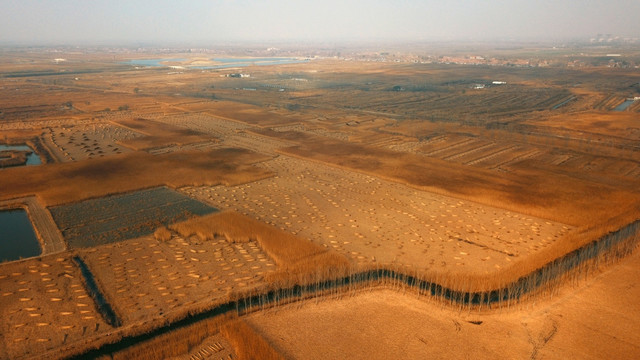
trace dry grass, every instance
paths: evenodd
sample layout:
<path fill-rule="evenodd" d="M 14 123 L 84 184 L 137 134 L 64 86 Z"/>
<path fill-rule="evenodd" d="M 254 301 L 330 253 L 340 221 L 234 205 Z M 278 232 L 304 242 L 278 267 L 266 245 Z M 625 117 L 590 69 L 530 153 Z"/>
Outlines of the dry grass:
<path fill-rule="evenodd" d="M 257 359 L 272 360 L 282 360 L 285 358 L 279 353 L 261 336 L 249 325 L 245 321 L 239 320 L 235 320 L 224 325 L 221 329 L 222 335 L 226 337 L 236 350 L 239 359 L 244 360 Z"/>
<path fill-rule="evenodd" d="M 229 313 L 197 322 L 154 337 L 150 340 L 139 343 L 110 355 L 113 360 L 128 359 L 137 359 L 141 360 L 150 359 L 162 359 L 187 354 L 194 347 L 202 343 L 206 338 L 219 333 L 221 328 L 227 323 L 237 318 L 235 314 Z"/>
<path fill-rule="evenodd" d="M 45 167 L 23 167 L 4 170 L 0 179 L 0 187 L 3 191 L 0 197 L 4 199 L 36 194 L 45 206 L 53 206 L 112 194 L 165 185 L 175 188 L 188 185 L 196 185 L 235 184 L 249 182 L 270 176 L 270 172 L 250 165 L 265 158 L 248 151 L 230 148 L 223 148 L 204 152 L 196 151 L 173 153 L 154 156 L 143 152 L 135 152 L 82 162 L 53 164 Z"/>
<path fill-rule="evenodd" d="M 428 191 L 478 202 L 484 204 L 577 226 L 588 226 L 611 216 L 632 211 L 640 201 L 640 193 L 635 189 L 616 188 L 612 185 L 602 184 L 560 174 L 523 169 L 516 173 L 501 173 L 407 153 L 399 153 L 384 149 L 326 139 L 318 140 L 306 139 L 303 145 L 288 148 L 281 150 L 286 154 L 334 165 L 352 171 L 357 171 L 396 181 Z M 291 139 L 291 134 L 284 136 Z"/>
<path fill-rule="evenodd" d="M 163 226 L 154 231 L 154 236 L 156 240 L 164 242 L 170 240 L 171 238 L 171 233 L 167 228 Z"/>
<path fill-rule="evenodd" d="M 169 226 L 183 237 L 198 235 L 202 240 L 211 239 L 216 235 L 224 235 L 229 242 L 244 242 L 255 239 L 266 253 L 273 258 L 278 266 L 278 271 L 269 276 L 268 281 L 273 281 L 286 279 L 299 281 L 308 277 L 312 274 L 319 274 L 333 276 L 339 274 L 347 268 L 348 264 L 347 260 L 339 254 L 328 251 L 322 247 L 309 241 L 256 220 L 234 212 L 220 212 Z"/>
<path fill-rule="evenodd" d="M 116 123 L 121 126 L 148 136 L 141 137 L 119 142 L 121 144 L 134 150 L 141 150 L 173 145 L 183 145 L 191 143 L 209 141 L 215 140 L 212 137 L 192 130 L 141 118 L 134 119 L 118 120 Z"/>

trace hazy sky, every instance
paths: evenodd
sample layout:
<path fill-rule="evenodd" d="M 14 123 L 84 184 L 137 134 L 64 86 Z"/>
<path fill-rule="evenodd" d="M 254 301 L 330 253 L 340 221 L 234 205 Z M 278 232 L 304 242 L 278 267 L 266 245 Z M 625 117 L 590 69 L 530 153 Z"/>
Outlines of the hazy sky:
<path fill-rule="evenodd" d="M 640 37 L 640 0 L 487 0 L 483 1 L 427 0 L 272 0 L 184 0 L 180 1 L 158 0 L 0 0 L 0 42 L 40 44 L 137 43 L 172 43 L 211 44 L 237 40 L 260 41 L 284 41 L 293 40 L 316 41 L 361 40 L 376 41 L 436 40 L 545 39 L 589 38 L 599 33 L 608 33 L 628 37 Z"/>

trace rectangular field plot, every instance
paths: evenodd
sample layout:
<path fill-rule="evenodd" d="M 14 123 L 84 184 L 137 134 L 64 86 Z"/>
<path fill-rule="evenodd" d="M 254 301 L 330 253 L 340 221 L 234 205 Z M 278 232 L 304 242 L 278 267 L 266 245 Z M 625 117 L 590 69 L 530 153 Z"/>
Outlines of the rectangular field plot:
<path fill-rule="evenodd" d="M 0 359 L 40 358 L 42 353 L 61 347 L 83 342 L 88 338 L 101 334 L 111 329 L 97 310 L 92 299 L 85 289 L 79 269 L 75 266 L 68 253 L 62 253 L 0 265 L 0 332 Z"/>
<path fill-rule="evenodd" d="M 217 301 L 223 301 L 233 291 L 242 292 L 265 284 L 263 278 L 264 274 L 276 269 L 275 263 L 260 247 L 256 241 L 231 244 L 221 236 L 204 242 L 195 237 L 185 238 L 175 235 L 169 240 L 160 242 L 152 236 L 148 236 L 121 242 L 117 244 L 109 244 L 79 251 L 103 287 L 106 297 L 114 300 L 113 305 L 125 324 L 140 321 L 175 311 L 185 311 L 191 308 Z"/>
<path fill-rule="evenodd" d="M 94 199 L 72 204 L 58 206 L 50 208 L 51 213 L 66 240 L 71 248 L 90 247 L 142 236 L 152 233 L 156 228 L 171 223 L 181 221 L 193 216 L 199 216 L 218 211 L 217 209 L 185 196 L 165 187 L 161 187 L 126 194 Z"/>

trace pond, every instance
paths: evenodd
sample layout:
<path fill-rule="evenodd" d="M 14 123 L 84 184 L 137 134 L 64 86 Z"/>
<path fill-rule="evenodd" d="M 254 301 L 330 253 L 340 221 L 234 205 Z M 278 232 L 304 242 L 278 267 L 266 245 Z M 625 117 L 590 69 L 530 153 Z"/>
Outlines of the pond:
<path fill-rule="evenodd" d="M 0 210 L 0 263 L 10 261 L 37 256 L 41 254 L 40 244 L 37 238 L 33 227 L 27 213 L 24 209 Z"/>
<path fill-rule="evenodd" d="M 38 165 L 42 164 L 40 157 L 34 152 L 32 148 L 27 145 L 6 145 L 0 144 L 0 151 L 7 150 L 30 151 L 32 153 L 28 155 L 26 165 Z"/>
<path fill-rule="evenodd" d="M 302 63 L 310 60 L 305 59 L 282 57 L 264 57 L 262 58 L 213 58 L 209 60 L 220 64 L 204 65 L 192 65 L 186 64 L 181 66 L 188 69 L 199 69 L 203 70 L 210 69 L 220 69 L 236 67 L 261 66 Z M 169 67 L 164 63 L 171 62 L 187 62 L 189 59 L 179 58 L 164 58 L 160 59 L 136 59 L 126 62 L 127 64 L 139 66 L 158 67 Z"/>
<path fill-rule="evenodd" d="M 127 64 L 129 64 L 139 66 L 160 67 L 164 66 L 168 66 L 169 65 L 164 65 L 163 62 L 179 62 L 186 61 L 186 59 L 182 58 L 162 58 L 158 59 L 136 59 L 128 61 Z"/>
<path fill-rule="evenodd" d="M 627 99 L 621 104 L 614 108 L 614 111 L 623 111 L 627 109 L 634 101 L 634 99 Z"/>

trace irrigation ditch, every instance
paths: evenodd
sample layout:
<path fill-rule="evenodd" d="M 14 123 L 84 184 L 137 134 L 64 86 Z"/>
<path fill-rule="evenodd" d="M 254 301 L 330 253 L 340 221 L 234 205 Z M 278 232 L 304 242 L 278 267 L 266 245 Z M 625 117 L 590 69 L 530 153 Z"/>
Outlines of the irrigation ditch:
<path fill-rule="evenodd" d="M 217 303 L 213 307 L 197 313 L 191 313 L 173 322 L 168 321 L 160 326 L 142 333 L 125 335 L 93 349 L 86 349 L 81 353 L 74 354 L 70 359 L 93 358 L 110 354 L 127 348 L 136 344 L 207 319 L 234 312 L 238 315 L 242 315 L 299 301 L 326 296 L 341 296 L 366 288 L 380 287 L 413 290 L 420 296 L 434 299 L 461 309 L 496 309 L 516 304 L 528 297 L 561 285 L 561 280 L 580 277 L 591 269 L 596 269 L 602 264 L 610 263 L 631 253 L 637 246 L 640 239 L 640 219 L 627 225 L 607 234 L 557 259 L 503 287 L 486 291 L 467 291 L 448 288 L 435 282 L 423 279 L 417 274 L 411 274 L 401 269 L 394 269 L 390 266 L 354 272 L 348 275 L 333 279 L 264 289 L 256 289 L 249 293 L 230 295 L 231 300 L 224 303 Z M 91 275 L 85 263 L 76 255 L 74 259 L 80 267 L 90 289 L 92 276 L 85 275 L 85 270 Z M 107 302 L 105 307 L 99 303 L 100 293 L 95 294 L 90 290 L 103 316 L 107 319 L 110 307 Z M 107 321 L 114 326 L 120 322 L 117 318 Z"/>
<path fill-rule="evenodd" d="M 121 322 L 113 309 L 102 293 L 98 286 L 92 273 L 84 261 L 77 255 L 73 256 L 73 261 L 77 264 L 81 271 L 87 291 L 95 303 L 98 310 L 101 315 L 106 322 L 113 327 L 117 327 L 121 326 Z"/>

